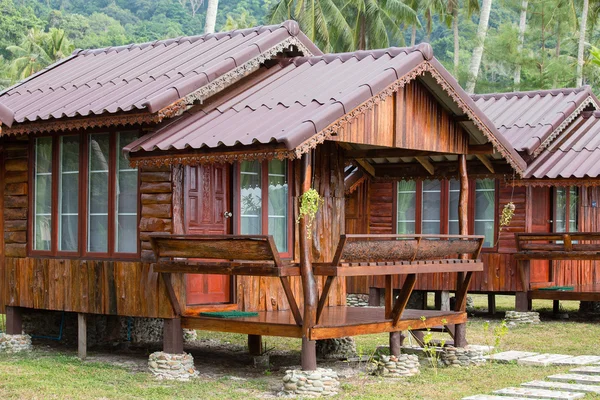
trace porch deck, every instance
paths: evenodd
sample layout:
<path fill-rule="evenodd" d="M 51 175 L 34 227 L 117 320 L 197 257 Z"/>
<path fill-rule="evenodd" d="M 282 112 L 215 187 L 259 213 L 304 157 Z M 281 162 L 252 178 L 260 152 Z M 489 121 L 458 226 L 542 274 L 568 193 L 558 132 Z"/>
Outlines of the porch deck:
<path fill-rule="evenodd" d="M 585 285 L 576 285 L 573 290 L 566 291 L 554 290 L 529 290 L 528 295 L 529 299 L 558 300 L 566 301 L 570 300 L 577 301 L 600 301 L 600 284 L 589 284 Z"/>
<path fill-rule="evenodd" d="M 337 338 L 348 336 L 408 330 L 412 328 L 425 328 L 451 324 L 461 324 L 467 322 L 467 314 L 462 312 L 405 309 L 397 325 L 393 326 L 393 319 L 385 317 L 385 310 L 381 307 L 356 307 L 337 306 L 324 308 L 318 325 L 310 328 L 309 340 Z M 182 317 L 182 327 L 190 329 L 237 333 L 253 335 L 276 336 L 302 338 L 302 328 L 295 323 L 294 317 L 290 309 L 281 311 L 260 311 L 257 316 L 228 319 L 200 316 L 189 316 Z"/>

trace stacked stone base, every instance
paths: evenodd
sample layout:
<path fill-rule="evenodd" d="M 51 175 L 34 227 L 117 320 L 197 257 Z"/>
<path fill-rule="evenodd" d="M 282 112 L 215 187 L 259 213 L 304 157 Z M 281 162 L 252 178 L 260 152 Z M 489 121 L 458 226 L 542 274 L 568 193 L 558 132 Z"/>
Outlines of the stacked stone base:
<path fill-rule="evenodd" d="M 444 348 L 440 355 L 440 360 L 445 366 L 452 367 L 464 367 L 482 365 L 486 363 L 486 359 L 484 357 L 484 352 L 478 348 L 470 349 L 469 347 L 463 348 L 458 348 L 450 346 Z"/>
<path fill-rule="evenodd" d="M 32 350 L 31 336 L 26 334 L 16 335 L 0 334 L 0 352 L 15 353 Z"/>
<path fill-rule="evenodd" d="M 402 354 L 397 357 L 393 356 L 388 356 L 382 355 L 376 363 L 375 374 L 388 377 L 407 377 L 415 375 L 419 373 L 420 364 L 417 355 Z"/>
<path fill-rule="evenodd" d="M 283 393 L 287 395 L 294 395 L 308 397 L 330 396 L 338 393 L 340 384 L 338 379 L 338 374 L 331 369 L 318 368 L 314 371 L 287 370 L 283 380 L 284 384 Z"/>
<path fill-rule="evenodd" d="M 192 355 L 186 353 L 180 354 L 170 354 L 162 352 L 155 352 L 150 355 L 148 364 L 150 372 L 151 372 L 159 379 L 187 381 L 199 375 L 194 366 L 194 361 Z"/>
<path fill-rule="evenodd" d="M 344 338 L 334 339 L 318 340 L 316 343 L 316 348 L 317 356 L 324 359 L 345 359 L 352 358 L 357 356 L 356 345 L 354 339 L 351 337 L 346 337 Z"/>
<path fill-rule="evenodd" d="M 365 294 L 348 294 L 346 300 L 347 306 L 356 307 L 365 307 L 369 306 L 369 295 Z"/>
<path fill-rule="evenodd" d="M 505 319 L 507 323 L 507 325 L 512 326 L 523 324 L 536 324 L 541 322 L 538 312 L 525 312 L 511 311 L 507 311 L 505 315 Z"/>

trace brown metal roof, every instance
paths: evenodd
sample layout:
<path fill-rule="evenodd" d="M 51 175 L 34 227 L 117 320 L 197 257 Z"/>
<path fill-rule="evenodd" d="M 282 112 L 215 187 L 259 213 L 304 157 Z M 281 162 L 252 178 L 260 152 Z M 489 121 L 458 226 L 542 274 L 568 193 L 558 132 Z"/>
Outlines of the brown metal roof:
<path fill-rule="evenodd" d="M 212 94 L 257 68 L 260 62 L 293 45 L 305 54 L 318 55 L 323 53 L 300 31 L 297 22 L 288 21 L 280 25 L 264 26 L 236 31 L 158 41 L 148 43 L 92 50 L 77 50 L 69 57 L 43 70 L 0 94 L 0 122 L 8 126 L 15 122 L 22 122 L 67 117 L 84 116 L 143 109 L 154 113 L 178 100 L 212 84 L 216 86 Z"/>
<path fill-rule="evenodd" d="M 525 178 L 596 178 L 600 176 L 600 111 L 594 112 L 584 112 L 575 119 L 564 132 L 551 146 L 543 151 L 530 165 L 525 174 Z"/>
<path fill-rule="evenodd" d="M 131 144 L 123 150 L 137 157 L 138 152 L 149 154 L 158 151 L 176 151 L 272 143 L 283 144 L 287 150 L 293 150 L 307 141 L 312 140 L 334 122 L 399 80 L 410 75 L 413 80 L 418 74 L 410 74 L 426 63 L 432 75 L 419 76 L 426 84 L 436 86 L 438 91 L 445 91 L 446 101 L 461 115 L 471 115 L 470 121 L 477 119 L 478 130 L 485 130 L 484 141 L 492 141 L 499 151 L 510 158 L 509 162 L 518 169 L 524 170 L 526 164 L 475 105 L 473 101 L 435 58 L 428 43 L 409 48 L 395 48 L 311 57 L 301 57 L 283 61 L 278 65 L 255 74 L 251 83 L 230 98 L 217 105 L 196 106 L 177 119 Z"/>
<path fill-rule="evenodd" d="M 575 88 L 522 92 L 476 95 L 472 96 L 476 104 L 487 116 L 493 123 L 498 130 L 518 152 L 525 152 L 530 155 L 536 155 L 549 145 L 560 132 L 578 115 L 585 109 L 598 109 L 600 104 L 591 91 L 589 86 Z"/>

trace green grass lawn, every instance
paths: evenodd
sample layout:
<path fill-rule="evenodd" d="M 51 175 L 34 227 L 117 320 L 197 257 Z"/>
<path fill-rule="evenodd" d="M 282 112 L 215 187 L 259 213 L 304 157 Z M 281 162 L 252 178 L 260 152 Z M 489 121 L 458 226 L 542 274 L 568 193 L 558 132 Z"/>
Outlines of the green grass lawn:
<path fill-rule="evenodd" d="M 0 354 L 0 399 L 222 399 L 273 398 L 285 370 L 275 370 L 271 372 L 250 371 L 250 367 L 240 367 L 227 372 L 205 370 L 197 363 L 201 377 L 191 382 L 168 382 L 155 380 L 149 374 L 98 362 L 81 362 L 75 357 L 72 349 L 38 350 L 28 355 L 12 355 Z M 342 390 L 337 399 L 458 399 L 468 395 L 486 393 L 509 386 L 517 386 L 528 380 L 542 379 L 551 374 L 568 371 L 568 367 L 541 368 L 512 365 L 487 365 L 482 367 L 462 368 L 422 368 L 420 375 L 406 379 L 386 379 L 360 374 L 342 380 Z M 502 339 L 500 350 L 521 350 L 579 355 L 586 354 L 600 354 L 600 324 L 569 321 L 556 321 L 546 320 L 541 325 L 512 328 Z M 492 328 L 485 330 L 487 317 L 478 316 L 470 319 L 467 332 L 469 343 L 493 344 L 495 336 L 491 332 L 500 322 L 499 317 L 489 321 Z M 300 340 L 268 337 L 267 347 L 282 352 L 291 352 L 293 358 L 299 362 Z M 387 344 L 387 334 L 356 337 L 359 353 L 366 355 L 371 354 L 378 345 Z M 199 332 L 199 339 L 217 340 L 236 346 L 245 346 L 247 338 L 243 335 L 206 332 Z M 515 298 L 508 296 L 505 300 L 498 295 L 497 306 L 499 310 L 512 308 Z M 474 296 L 476 309 L 488 307 L 485 296 Z M 533 304 L 535 309 L 551 309 L 551 302 Z M 565 302 L 564 309 L 575 310 L 579 304 Z M 600 399 L 600 396 L 587 395 L 586 399 Z M 238 371 L 243 378 L 235 377 Z"/>

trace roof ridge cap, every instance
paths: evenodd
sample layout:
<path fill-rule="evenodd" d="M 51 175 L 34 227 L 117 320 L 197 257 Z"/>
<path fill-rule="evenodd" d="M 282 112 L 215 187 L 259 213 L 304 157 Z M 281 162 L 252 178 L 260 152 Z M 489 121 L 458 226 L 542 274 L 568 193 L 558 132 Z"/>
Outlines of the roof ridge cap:
<path fill-rule="evenodd" d="M 565 88 L 547 89 L 527 91 L 500 92 L 495 93 L 475 94 L 471 95 L 472 98 L 476 100 L 481 99 L 490 99 L 511 98 L 515 97 L 519 98 L 528 97 L 533 97 L 537 95 L 544 96 L 550 95 L 555 96 L 559 94 L 568 94 L 586 92 L 592 91 L 590 85 L 585 85 L 580 87 L 574 88 Z"/>
<path fill-rule="evenodd" d="M 303 56 L 295 57 L 292 61 L 297 65 L 303 64 L 307 62 L 314 62 L 323 61 L 329 63 L 335 60 L 339 60 L 345 62 L 352 58 L 355 58 L 361 60 L 369 56 L 372 56 L 377 59 L 386 54 L 393 58 L 403 53 L 408 54 L 416 52 L 421 52 L 425 61 L 433 59 L 433 49 L 429 43 L 421 43 L 417 45 L 406 47 L 396 47 L 394 46 L 382 49 L 364 50 L 359 50 L 347 52 L 335 53 L 327 53 L 320 55 L 307 57 Z"/>

